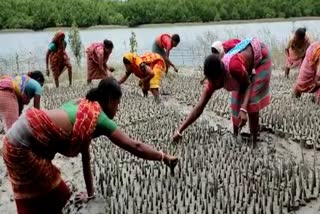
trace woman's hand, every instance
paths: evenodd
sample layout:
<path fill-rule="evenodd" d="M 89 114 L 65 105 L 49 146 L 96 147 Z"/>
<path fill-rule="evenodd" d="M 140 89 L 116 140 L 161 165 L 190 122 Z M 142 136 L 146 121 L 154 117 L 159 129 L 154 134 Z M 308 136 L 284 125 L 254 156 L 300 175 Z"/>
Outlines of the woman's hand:
<path fill-rule="evenodd" d="M 178 130 L 176 131 L 175 132 L 172 137 L 172 140 L 175 142 L 179 142 L 177 141 L 181 140 L 182 136 Z"/>
<path fill-rule="evenodd" d="M 177 157 L 166 154 L 164 157 L 164 160 L 163 160 L 166 166 L 167 165 L 170 169 L 171 174 L 173 177 L 174 173 L 174 169 L 176 166 L 178 162 L 178 158 Z"/>
<path fill-rule="evenodd" d="M 248 119 L 247 112 L 243 110 L 240 110 L 239 115 L 240 122 L 239 127 L 240 128 L 241 128 L 246 125 Z"/>
<path fill-rule="evenodd" d="M 144 83 L 143 81 L 142 90 L 145 91 L 149 91 L 150 87 L 150 81 L 145 81 Z"/>
<path fill-rule="evenodd" d="M 75 199 L 75 203 L 77 204 L 82 203 L 86 203 L 90 200 L 95 198 L 95 194 L 91 195 L 93 196 L 88 196 L 86 192 L 81 192 L 77 194 L 76 193 Z"/>

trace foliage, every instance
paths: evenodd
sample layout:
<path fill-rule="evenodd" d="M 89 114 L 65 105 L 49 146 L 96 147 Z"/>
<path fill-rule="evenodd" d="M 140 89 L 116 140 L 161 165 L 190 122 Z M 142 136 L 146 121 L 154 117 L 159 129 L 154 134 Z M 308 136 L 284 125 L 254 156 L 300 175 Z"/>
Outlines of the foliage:
<path fill-rule="evenodd" d="M 80 66 L 81 59 L 82 55 L 82 44 L 80 36 L 79 28 L 78 28 L 76 23 L 74 22 L 72 25 L 72 26 L 69 33 L 69 37 L 68 42 L 69 40 L 71 50 L 76 60 L 78 66 Z"/>
<path fill-rule="evenodd" d="M 131 32 L 131 35 L 129 39 L 130 48 L 130 52 L 132 53 L 136 53 L 137 52 L 137 48 L 138 44 L 136 38 L 136 34 L 133 32 Z"/>
<path fill-rule="evenodd" d="M 153 23 L 198 22 L 202 22 L 226 20 L 242 20 L 268 18 L 283 18 L 305 16 L 320 16 L 320 0 L 314 0 L 230 0 L 226 1 L 218 0 L 134 0 L 127 1 L 97 0 L 0 0 L 0 29 L 19 28 L 28 28 L 37 30 L 49 27 L 71 26 L 74 20 L 80 27 L 86 27 L 96 25 L 111 25 L 109 24 L 135 26 L 142 24 Z"/>

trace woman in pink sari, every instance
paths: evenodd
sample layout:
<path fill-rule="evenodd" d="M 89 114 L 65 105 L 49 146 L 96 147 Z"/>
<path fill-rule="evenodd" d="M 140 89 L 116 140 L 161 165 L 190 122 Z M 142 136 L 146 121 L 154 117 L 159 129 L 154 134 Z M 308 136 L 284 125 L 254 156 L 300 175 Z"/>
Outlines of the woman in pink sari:
<path fill-rule="evenodd" d="M 287 48 L 285 49 L 286 57 L 285 71 L 285 75 L 288 79 L 290 69 L 295 68 L 300 68 L 302 62 L 305 56 L 307 48 L 309 47 L 310 43 L 310 39 L 308 35 L 306 33 L 306 28 L 298 28 L 292 38 L 289 41 Z"/>
<path fill-rule="evenodd" d="M 94 43 L 89 46 L 86 51 L 87 55 L 87 84 L 90 84 L 92 80 L 99 79 L 103 79 L 108 77 L 108 70 L 113 73 L 114 69 L 115 68 L 109 67 L 107 66 L 107 62 L 111 53 L 113 49 L 113 45 L 112 41 L 106 39 L 101 43 Z"/>
<path fill-rule="evenodd" d="M 211 54 L 205 59 L 204 66 L 204 73 L 207 78 L 207 82 L 202 92 L 200 99 L 188 116 L 180 125 L 175 132 L 173 136 L 173 141 L 178 141 L 182 136 L 183 131 L 197 119 L 202 113 L 209 100 L 215 91 L 223 88 L 228 91 L 232 92 L 231 103 L 231 112 L 233 125 L 234 135 L 237 136 L 240 130 L 246 123 L 249 118 L 249 126 L 253 144 L 256 145 L 259 128 L 259 114 L 262 109 L 270 104 L 271 100 L 270 91 L 271 65 L 272 65 L 270 53 L 266 45 L 257 38 L 251 38 L 243 40 L 239 43 L 220 59 L 219 55 L 215 54 Z"/>
<path fill-rule="evenodd" d="M 302 93 L 314 93 L 315 97 L 315 102 L 320 105 L 320 59 L 319 61 L 320 55 L 320 42 L 315 42 L 310 45 L 306 52 L 306 55 L 302 63 L 294 88 L 294 92 L 296 97 L 300 97 Z"/>

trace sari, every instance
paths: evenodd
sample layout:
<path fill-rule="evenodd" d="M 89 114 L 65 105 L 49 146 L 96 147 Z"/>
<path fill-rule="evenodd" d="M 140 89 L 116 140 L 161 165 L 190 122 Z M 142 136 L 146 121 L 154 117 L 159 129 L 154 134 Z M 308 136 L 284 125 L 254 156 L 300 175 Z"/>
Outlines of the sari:
<path fill-rule="evenodd" d="M 67 68 L 70 74 L 72 67 L 70 63 L 70 59 L 65 50 L 65 47 L 66 43 L 58 44 L 58 41 L 63 37 L 65 37 L 65 35 L 62 31 L 58 31 L 53 38 L 51 43 L 55 44 L 56 50 L 51 52 L 49 57 L 49 61 L 53 76 L 55 80 L 59 80 L 58 79 L 63 72 L 64 72 Z"/>
<path fill-rule="evenodd" d="M 306 52 L 306 56 L 304 59 L 302 64 L 295 84 L 294 87 L 295 92 L 299 94 L 304 93 L 314 93 L 319 99 L 320 97 L 320 88 L 316 86 L 314 80 L 316 76 L 316 75 L 320 76 L 320 74 L 317 74 L 317 66 L 319 61 L 320 53 L 320 42 L 313 42 L 309 47 Z"/>
<path fill-rule="evenodd" d="M 104 50 L 104 44 L 102 43 L 93 43 L 88 47 L 86 51 L 87 55 L 87 80 L 103 79 L 107 77 L 108 75 L 107 71 L 108 69 L 107 64 L 110 54 L 106 54 Z M 104 71 L 101 71 L 99 65 L 99 61 L 103 59 L 103 65 Z"/>
<path fill-rule="evenodd" d="M 148 65 L 153 71 L 154 72 L 154 76 L 150 81 L 150 89 L 156 89 L 160 88 L 162 78 L 166 71 L 166 64 L 164 60 L 159 54 L 155 53 L 146 53 L 140 56 L 137 55 L 133 53 L 127 53 L 123 56 L 131 63 L 132 68 L 132 72 L 139 78 L 142 79 L 146 77 L 145 73 L 141 70 L 141 66 L 144 64 Z"/>
<path fill-rule="evenodd" d="M 304 41 L 300 43 L 296 43 L 294 40 L 294 37 L 292 37 L 289 41 L 287 48 L 288 51 L 286 53 L 286 67 L 291 69 L 294 68 L 300 68 L 301 65 L 306 53 L 307 48 L 310 46 L 310 41 L 309 36 L 306 35 L 306 37 Z"/>
<path fill-rule="evenodd" d="M 57 152 L 69 157 L 75 157 L 80 153 L 82 148 L 89 145 L 97 123 L 98 116 L 101 110 L 100 105 L 96 102 L 90 102 L 84 99 L 79 104 L 78 110 L 72 132 L 68 133 L 64 130 L 56 126 L 44 111 L 33 108 L 28 109 L 11 128 L 3 138 L 3 146 L 2 153 L 7 168 L 10 181 L 11 182 L 18 211 L 18 213 L 46 213 L 52 209 L 61 211 L 63 207 L 67 202 L 70 197 L 70 193 L 61 177 L 60 170 L 51 162 Z M 32 204 L 40 204 L 35 207 L 29 206 Z M 42 200 L 45 198 L 49 200 Z"/>
<path fill-rule="evenodd" d="M 27 96 L 21 97 L 24 92 L 25 86 L 28 81 L 30 77 L 26 75 L 21 75 L 23 76 L 4 76 L 0 78 L 0 100 L 4 101 L 5 99 L 5 102 L 0 102 L 0 114 L 1 118 L 3 118 L 6 132 L 12 126 L 14 122 L 18 119 L 23 107 L 23 103 L 27 103 L 29 101 L 23 101 L 23 99 L 27 99 Z"/>
<path fill-rule="evenodd" d="M 240 52 L 246 49 L 250 44 L 253 50 L 254 62 L 253 61 L 254 69 L 254 74 L 252 78 L 253 85 L 249 96 L 249 100 L 247 108 L 248 113 L 254 112 L 258 112 L 265 107 L 271 103 L 270 89 L 271 67 L 272 69 L 271 57 L 268 49 L 266 45 L 260 42 L 260 40 L 256 38 L 252 38 L 243 40 L 239 43 L 226 54 L 224 56 L 222 60 L 226 71 L 223 88 L 227 90 L 232 92 L 231 101 L 231 117 L 232 121 L 235 126 L 239 126 L 240 121 L 239 116 L 240 109 L 244 98 L 244 94 L 239 92 L 240 84 L 237 80 L 233 78 L 232 73 L 236 72 L 240 72 L 241 75 L 247 72 L 245 66 L 245 60 L 246 60 Z M 207 90 L 213 90 L 213 84 L 208 80 Z"/>

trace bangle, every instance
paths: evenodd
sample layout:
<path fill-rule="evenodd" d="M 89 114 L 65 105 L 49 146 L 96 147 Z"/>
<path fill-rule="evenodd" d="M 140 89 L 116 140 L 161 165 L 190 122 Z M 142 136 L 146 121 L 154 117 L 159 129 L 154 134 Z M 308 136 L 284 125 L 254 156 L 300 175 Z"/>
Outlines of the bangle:
<path fill-rule="evenodd" d="M 182 137 L 182 134 L 178 131 L 180 130 L 177 130 L 177 134 L 181 137 Z"/>
<path fill-rule="evenodd" d="M 91 194 L 93 195 L 87 197 L 87 199 L 91 199 L 95 197 L 95 193 Z"/>
<path fill-rule="evenodd" d="M 164 155 L 163 151 L 159 151 L 161 152 L 161 161 L 162 163 L 164 159 Z"/>
<path fill-rule="evenodd" d="M 240 108 L 240 111 L 242 111 L 247 114 L 248 112 L 246 109 L 242 108 Z"/>

